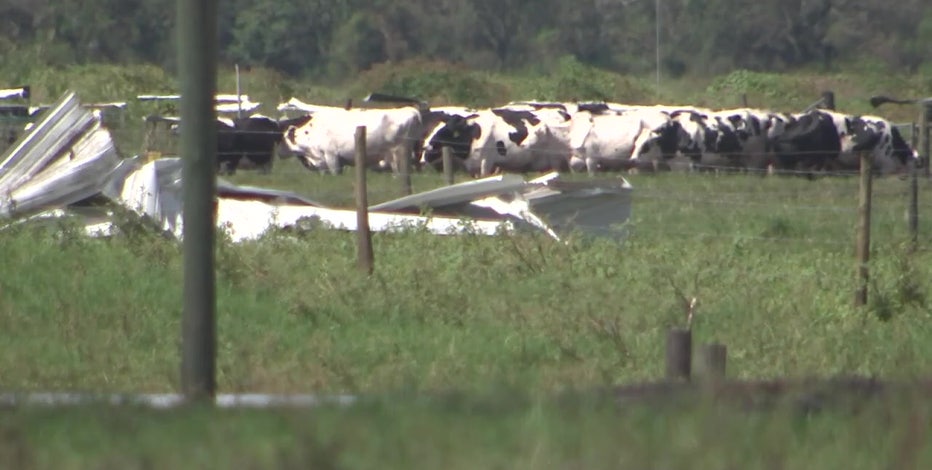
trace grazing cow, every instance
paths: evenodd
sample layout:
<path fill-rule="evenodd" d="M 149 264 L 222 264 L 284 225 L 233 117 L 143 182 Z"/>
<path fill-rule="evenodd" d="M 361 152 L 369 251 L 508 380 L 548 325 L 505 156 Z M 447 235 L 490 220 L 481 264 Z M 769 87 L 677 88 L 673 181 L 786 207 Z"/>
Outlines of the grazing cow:
<path fill-rule="evenodd" d="M 238 118 L 217 117 L 215 122 L 217 131 L 217 142 L 215 162 L 219 173 L 234 174 L 242 162 L 244 156 L 253 168 L 258 168 L 260 172 L 267 173 L 271 168 L 278 144 L 282 143 L 282 131 L 277 120 L 264 116 L 257 114 L 248 117 Z M 181 119 L 168 117 L 163 119 L 176 122 L 170 128 L 171 132 L 178 133 Z"/>
<path fill-rule="evenodd" d="M 289 150 L 300 154 L 302 161 L 308 168 L 340 174 L 344 166 L 354 164 L 355 146 L 355 130 L 357 126 L 366 126 L 367 165 L 383 169 L 390 168 L 397 172 L 402 159 L 411 159 L 416 141 L 422 132 L 421 112 L 415 106 L 391 109 L 319 109 L 287 126 L 284 132 L 284 141 Z"/>
<path fill-rule="evenodd" d="M 216 163 L 218 172 L 233 175 L 239 167 L 244 156 L 254 168 L 258 168 L 260 172 L 266 173 L 270 171 L 278 143 L 282 142 L 282 133 L 277 121 L 259 114 L 248 117 L 240 118 L 232 118 L 218 117 L 216 121 L 217 129 L 217 146 Z M 179 125 L 175 124 L 172 128 L 176 133 Z"/>
<path fill-rule="evenodd" d="M 574 114 L 569 143 L 572 153 L 570 160 L 570 168 L 574 171 L 587 170 L 591 175 L 600 170 L 625 170 L 638 168 L 653 169 L 675 155 L 679 139 L 679 125 L 663 110 L 646 107 L 634 108 L 627 111 L 615 111 L 599 107 L 590 110 L 580 111 Z"/>
<path fill-rule="evenodd" d="M 836 124 L 837 117 L 821 110 L 813 110 L 806 113 L 795 115 L 793 121 L 787 122 L 783 133 L 775 138 L 773 142 L 775 156 L 774 167 L 779 170 L 796 170 L 806 172 L 809 177 L 813 177 L 815 171 L 823 171 L 831 168 L 837 160 L 842 147 L 839 128 Z"/>
<path fill-rule="evenodd" d="M 859 152 L 868 152 L 872 154 L 872 169 L 882 174 L 890 174 L 902 172 L 908 168 L 908 164 L 912 161 L 918 162 L 918 154 L 908 145 L 899 132 L 889 121 L 877 116 L 843 116 L 834 118 L 839 129 L 839 136 L 841 143 L 841 148 L 837 162 L 838 168 L 844 170 L 856 170 L 860 168 Z"/>
<path fill-rule="evenodd" d="M 720 131 L 733 132 L 737 141 L 737 149 L 732 155 L 732 164 L 739 169 L 746 170 L 763 170 L 769 166 L 772 159 L 770 142 L 772 137 L 779 132 L 771 127 L 771 113 L 747 108 L 723 110 L 713 113 L 714 117 L 722 123 L 719 127 Z"/>
<path fill-rule="evenodd" d="M 747 158 L 748 152 L 756 147 L 762 151 L 770 147 L 765 137 L 758 134 L 762 129 L 759 122 L 756 126 L 747 122 L 741 113 L 722 112 L 694 109 L 689 109 L 682 111 L 674 111 L 670 117 L 679 124 L 682 130 L 679 141 L 679 151 L 692 162 L 691 168 L 701 171 L 730 171 L 751 166 L 765 167 L 767 163 L 763 160 L 756 164 Z"/>
<path fill-rule="evenodd" d="M 511 172 L 525 172 L 559 170 L 566 168 L 568 150 L 547 124 L 568 126 L 570 115 L 563 110 L 555 109 L 536 111 L 521 109 L 498 108 L 481 110 L 466 116 L 453 116 L 437 127 L 425 139 L 421 160 L 422 164 L 436 166 L 441 158 L 442 146 L 449 146 L 455 159 L 471 174 L 487 175 L 496 170 Z"/>
<path fill-rule="evenodd" d="M 776 160 L 780 169 L 811 171 L 815 170 L 830 171 L 857 171 L 860 167 L 860 152 L 872 153 L 872 169 L 882 174 L 890 174 L 904 171 L 910 162 L 918 161 L 916 152 L 910 148 L 897 129 L 884 119 L 876 116 L 849 115 L 828 110 L 813 110 L 795 116 L 794 120 L 787 122 L 782 136 L 778 136 L 775 141 Z"/>
<path fill-rule="evenodd" d="M 441 126 L 447 123 L 454 118 L 462 118 L 474 114 L 477 110 L 472 108 L 456 106 L 443 106 L 431 108 L 422 114 L 422 131 L 416 140 L 414 151 L 419 161 L 418 169 L 426 162 L 420 160 L 424 150 L 424 146 L 428 141 L 428 137 L 432 134 Z M 440 158 L 431 162 L 432 166 L 439 170 Z"/>

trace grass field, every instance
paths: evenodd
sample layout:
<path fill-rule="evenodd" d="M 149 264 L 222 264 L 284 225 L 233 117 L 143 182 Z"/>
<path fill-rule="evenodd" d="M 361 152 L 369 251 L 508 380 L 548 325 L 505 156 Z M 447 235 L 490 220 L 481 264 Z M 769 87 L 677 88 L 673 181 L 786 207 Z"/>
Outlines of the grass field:
<path fill-rule="evenodd" d="M 927 404 L 911 400 L 877 404 L 855 415 L 835 413 L 802 416 L 778 410 L 750 414 L 723 407 L 618 408 L 603 400 L 583 399 L 559 406 L 548 395 L 660 378 L 666 328 L 684 324 L 683 297 L 699 298 L 693 342 L 720 341 L 728 346 L 731 378 L 859 374 L 905 379 L 929 374 L 932 343 L 928 290 L 932 267 L 932 186 L 921 183 L 919 252 L 906 254 L 906 182 L 893 177 L 875 181 L 870 306 L 853 309 L 857 179 L 658 174 L 627 177 L 635 187 L 631 237 L 621 244 L 579 238 L 564 246 L 540 234 L 439 237 L 425 233 L 375 234 L 376 272 L 370 279 L 355 271 L 353 234 L 340 232 L 272 233 L 261 241 L 234 245 L 223 241 L 218 250 L 218 379 L 221 392 L 350 393 L 378 397 L 355 408 L 295 412 L 199 411 L 9 410 L 0 415 L 0 461 L 22 463 L 16 468 L 373 468 L 838 468 L 875 468 L 905 458 L 932 463 L 929 447 L 919 452 L 930 419 Z M 0 233 L 0 253 L 7 273 L 0 278 L 0 387 L 7 390 L 75 390 L 105 392 L 171 392 L 178 389 L 181 275 L 180 246 L 140 230 L 109 240 L 88 239 L 64 223 L 55 230 L 23 227 Z M 291 189 L 336 206 L 352 203 L 352 176 L 320 176 L 288 160 L 279 162 L 271 176 L 242 171 L 233 182 Z M 398 184 L 389 175 L 371 175 L 370 202 L 398 197 Z M 440 176 L 415 175 L 415 191 L 440 186 Z"/>

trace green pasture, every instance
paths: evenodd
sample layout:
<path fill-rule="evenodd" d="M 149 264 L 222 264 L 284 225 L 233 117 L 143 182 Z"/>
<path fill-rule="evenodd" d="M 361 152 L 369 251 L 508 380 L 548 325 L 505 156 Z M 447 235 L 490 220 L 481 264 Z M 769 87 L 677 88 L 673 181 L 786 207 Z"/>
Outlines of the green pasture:
<path fill-rule="evenodd" d="M 455 396 L 431 399 L 393 397 L 339 409 L 257 411 L 188 409 L 168 411 L 100 408 L 5 410 L 0 425 L 0 458 L 5 468 L 93 469 L 265 469 L 415 469 L 745 469 L 750 470 L 836 468 L 857 470 L 929 468 L 932 458 L 928 443 L 930 410 L 921 400 L 870 404 L 856 413 L 838 411 L 804 414 L 785 406 L 771 411 L 749 413 L 722 406 L 673 405 L 659 409 L 641 406 L 620 407 L 607 400 L 590 397 L 551 403 L 513 395 L 470 397 Z"/>
<path fill-rule="evenodd" d="M 904 435 L 926 429 L 928 412 L 919 401 L 900 400 L 854 416 L 832 412 L 808 417 L 781 410 L 748 414 L 729 408 L 619 408 L 603 400 L 585 400 L 567 410 L 551 397 L 662 377 L 663 336 L 669 327 L 685 325 L 684 298 L 698 298 L 693 341 L 726 343 L 732 378 L 771 378 L 860 374 L 900 380 L 928 375 L 932 340 L 929 308 L 931 195 L 928 183 L 921 183 L 919 252 L 906 251 L 906 182 L 894 177 L 876 179 L 869 308 L 853 309 L 857 179 L 670 174 L 626 176 L 635 188 L 630 235 L 623 243 L 577 238 L 564 245 L 539 234 L 436 236 L 414 230 L 399 234 L 374 234 L 376 271 L 370 279 L 355 269 L 353 234 L 326 230 L 269 233 L 262 241 L 233 244 L 222 240 L 218 249 L 218 376 L 220 392 L 351 393 L 375 399 L 356 407 L 284 412 L 18 409 L 2 411 L 0 457 L 20 468 L 373 468 L 779 468 L 874 467 L 906 457 L 928 462 L 931 455 Z M 0 232 L 0 252 L 6 273 L 0 280 L 0 387 L 15 391 L 168 392 L 178 391 L 181 276 L 180 246 L 125 221 L 126 234 L 108 240 L 88 239 L 65 221 L 52 229 L 23 227 Z M 232 182 L 290 189 L 339 207 L 352 205 L 352 172 L 336 177 L 310 173 L 293 160 L 281 160 L 268 176 L 242 170 Z M 370 174 L 370 199 L 375 203 L 400 195 L 399 181 L 386 174 Z M 442 185 L 439 174 L 415 174 L 416 191 Z"/>
<path fill-rule="evenodd" d="M 218 248 L 218 378 L 220 392 L 349 393 L 373 398 L 355 407 L 296 411 L 41 409 L 0 409 L 0 467 L 21 468 L 820 468 L 927 468 L 929 408 L 917 399 L 876 403 L 857 413 L 798 414 L 789 409 L 750 413 L 727 407 L 689 405 L 670 407 L 618 406 L 585 391 L 662 377 L 664 335 L 669 327 L 686 325 L 684 301 L 698 299 L 692 326 L 694 343 L 721 342 L 728 346 L 728 376 L 741 379 L 859 374 L 902 380 L 929 375 L 932 340 L 929 287 L 932 276 L 932 184 L 921 182 L 919 251 L 909 252 L 905 217 L 907 183 L 893 176 L 875 180 L 869 306 L 853 308 L 858 181 L 853 177 L 798 178 L 670 173 L 626 176 L 635 188 L 630 235 L 623 243 L 574 237 L 565 245 L 539 234 L 435 236 L 415 229 L 399 234 L 374 234 L 376 272 L 369 278 L 356 271 L 353 234 L 326 230 L 273 232 L 256 242 L 232 244 L 222 238 Z M 0 232 L 0 391 L 174 392 L 178 390 L 182 277 L 180 247 L 126 219 L 123 236 L 90 240 L 67 220 L 53 227 L 22 226 Z M 778 75 L 739 72 L 715 79 L 671 84 L 662 101 L 734 106 L 743 92 L 753 105 L 800 110 L 825 89 L 836 89 L 839 108 L 867 112 L 861 95 L 924 92 L 922 81 L 867 75 Z M 38 71 L 18 77 L 33 84 L 39 101 L 56 98 L 66 88 L 75 88 L 87 102 L 174 91 L 169 76 L 154 68 L 111 67 Z M 292 96 L 331 103 L 375 89 L 408 91 L 394 74 L 376 70 L 339 90 L 316 88 L 257 70 L 247 82 L 253 99 L 273 104 Z M 310 173 L 292 159 L 277 161 L 271 176 L 242 170 L 232 182 L 293 190 L 334 206 L 352 206 L 352 172 L 336 177 Z M 476 105 L 520 98 L 564 99 L 565 84 L 473 73 L 463 77 L 490 96 L 433 94 L 437 102 L 471 99 Z M 131 102 L 126 127 L 115 132 L 122 151 L 128 157 L 140 149 L 141 117 L 156 110 Z M 641 82 L 598 75 L 599 93 L 642 102 L 653 101 Z M 370 174 L 370 202 L 378 203 L 401 195 L 399 182 L 387 174 Z M 415 191 L 441 186 L 441 176 L 424 172 L 413 177 Z M 911 118 L 909 107 L 883 113 L 899 122 Z M 222 74 L 221 89 L 229 91 L 232 77 Z M 568 403 L 553 397 L 583 394 Z"/>

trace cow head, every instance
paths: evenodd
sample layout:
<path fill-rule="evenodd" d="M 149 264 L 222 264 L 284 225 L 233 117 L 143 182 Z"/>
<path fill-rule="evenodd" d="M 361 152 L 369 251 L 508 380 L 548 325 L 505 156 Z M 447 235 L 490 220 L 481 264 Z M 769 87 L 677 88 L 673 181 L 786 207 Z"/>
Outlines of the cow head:
<path fill-rule="evenodd" d="M 431 134 L 426 137 L 421 160 L 422 165 L 429 165 L 439 168 L 442 163 L 442 150 L 444 146 L 449 146 L 452 151 L 453 158 L 457 160 L 466 160 L 469 156 L 473 141 L 479 138 L 481 134 L 481 129 L 479 125 L 471 120 L 479 115 L 472 114 L 467 116 L 454 115 L 449 117 L 446 121 L 438 125 Z"/>
<path fill-rule="evenodd" d="M 671 120 L 650 131 L 651 133 L 649 140 L 643 145 L 640 151 L 641 155 L 647 154 L 653 151 L 654 154 L 659 153 L 659 157 L 663 159 L 668 159 L 673 158 L 678 150 L 680 150 L 682 139 L 689 139 L 682 126 L 676 120 Z"/>
<path fill-rule="evenodd" d="M 695 112 L 686 110 L 673 112 L 670 117 L 677 122 L 677 150 L 692 161 L 698 162 L 701 158 L 703 150 L 706 146 L 707 134 L 711 136 L 710 131 L 706 125 L 703 116 Z"/>
<path fill-rule="evenodd" d="M 706 141 L 707 149 L 711 150 L 715 153 L 726 155 L 740 153 L 742 149 L 742 135 L 746 135 L 738 132 L 727 122 L 720 119 L 716 119 L 715 124 L 709 128 L 714 132 L 706 133 Z"/>
<path fill-rule="evenodd" d="M 899 131 L 895 126 L 891 126 L 890 130 L 892 139 L 893 156 L 900 162 L 906 165 L 913 162 L 917 167 L 921 167 L 922 163 L 917 150 L 912 149 L 902 136 Z"/>

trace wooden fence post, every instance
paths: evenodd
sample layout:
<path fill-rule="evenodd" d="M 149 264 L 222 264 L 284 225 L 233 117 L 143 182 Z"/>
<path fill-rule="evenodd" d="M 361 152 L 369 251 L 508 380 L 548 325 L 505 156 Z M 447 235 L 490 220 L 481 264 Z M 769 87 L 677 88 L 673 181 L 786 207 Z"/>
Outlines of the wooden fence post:
<path fill-rule="evenodd" d="M 413 191 L 411 179 L 411 159 L 409 155 L 405 155 L 398 163 L 399 170 L 402 188 L 402 193 L 404 196 L 411 195 Z"/>
<path fill-rule="evenodd" d="M 932 101 L 924 99 L 921 103 L 921 108 L 919 126 L 919 133 L 917 149 L 919 152 L 920 158 L 923 168 L 924 176 L 928 178 L 930 175 L 930 118 L 932 114 Z"/>
<path fill-rule="evenodd" d="M 822 91 L 822 108 L 830 110 L 835 110 L 835 97 L 833 91 Z"/>
<path fill-rule="evenodd" d="M 856 252 L 857 264 L 857 286 L 854 303 L 855 307 L 862 307 L 867 305 L 869 273 L 868 263 L 870 256 L 871 205 L 872 167 L 872 156 L 870 152 L 860 152 L 860 179 L 858 215 L 859 217 Z"/>
<path fill-rule="evenodd" d="M 918 248 L 918 172 L 917 163 L 915 160 L 910 163 L 909 168 L 910 187 L 909 191 L 908 220 L 908 228 L 910 236 L 910 251 L 913 252 Z"/>
<path fill-rule="evenodd" d="M 356 198 L 357 226 L 356 234 L 357 242 L 357 261 L 360 269 L 371 275 L 374 270 L 374 258 L 368 216 L 367 185 L 366 180 L 366 126 L 357 126 L 355 133 L 355 159 L 356 181 L 355 194 Z"/>
<path fill-rule="evenodd" d="M 702 379 L 709 382 L 718 382 L 724 380 L 726 373 L 727 349 L 725 345 L 714 343 L 705 345 L 700 349 L 699 366 L 697 371 Z"/>
<path fill-rule="evenodd" d="M 692 359 L 691 354 L 691 330 L 685 329 L 674 328 L 668 331 L 666 342 L 666 378 L 669 380 L 689 380 L 691 373 L 691 363 Z"/>
<path fill-rule="evenodd" d="M 454 173 L 452 152 L 452 148 L 449 146 L 442 146 L 442 160 L 444 176 L 445 181 L 448 186 L 454 184 Z"/>

